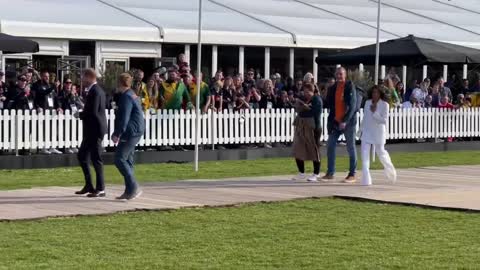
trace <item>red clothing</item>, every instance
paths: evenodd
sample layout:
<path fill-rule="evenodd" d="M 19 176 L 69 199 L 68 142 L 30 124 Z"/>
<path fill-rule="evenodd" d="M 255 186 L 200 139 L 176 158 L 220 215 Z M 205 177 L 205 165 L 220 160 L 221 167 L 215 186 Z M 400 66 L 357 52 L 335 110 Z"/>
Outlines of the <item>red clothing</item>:
<path fill-rule="evenodd" d="M 338 82 L 337 85 L 335 95 L 335 119 L 338 123 L 342 123 L 345 115 L 345 105 L 344 98 L 345 82 Z"/>
<path fill-rule="evenodd" d="M 453 109 L 455 108 L 453 104 L 451 103 L 441 104 L 441 103 L 437 106 L 440 108 L 449 109 Z"/>

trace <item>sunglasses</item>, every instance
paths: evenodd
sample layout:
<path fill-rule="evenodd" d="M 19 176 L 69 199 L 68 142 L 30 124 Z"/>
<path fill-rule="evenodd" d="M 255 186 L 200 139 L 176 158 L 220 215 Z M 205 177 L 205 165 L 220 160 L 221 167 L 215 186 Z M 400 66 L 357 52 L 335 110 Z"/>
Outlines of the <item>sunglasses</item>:
<path fill-rule="evenodd" d="M 248 75 L 254 75 L 254 73 L 248 73 Z"/>
<path fill-rule="evenodd" d="M 28 80 L 26 78 L 22 78 L 18 81 L 25 82 Z"/>
<path fill-rule="evenodd" d="M 67 81 L 64 83 L 68 84 L 72 84 L 72 82 L 71 81 Z"/>

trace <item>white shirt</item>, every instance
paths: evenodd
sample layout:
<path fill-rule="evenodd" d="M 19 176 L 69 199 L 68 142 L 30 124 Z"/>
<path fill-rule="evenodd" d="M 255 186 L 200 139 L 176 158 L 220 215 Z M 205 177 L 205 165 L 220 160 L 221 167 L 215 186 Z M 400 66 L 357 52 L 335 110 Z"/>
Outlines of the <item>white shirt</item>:
<path fill-rule="evenodd" d="M 371 111 L 370 107 L 372 104 L 372 100 L 367 100 L 365 104 L 364 110 L 364 114 L 362 122 L 362 134 L 361 138 L 362 142 L 373 144 L 377 144 L 377 145 L 386 143 L 386 124 L 388 120 L 389 114 L 389 104 L 382 100 L 378 100 L 377 107 L 375 113 Z"/>
<path fill-rule="evenodd" d="M 413 106 L 411 102 L 409 101 L 407 101 L 402 104 L 402 108 L 406 109 L 413 108 Z"/>
<path fill-rule="evenodd" d="M 415 88 L 412 92 L 411 96 L 415 98 L 418 102 L 422 104 L 424 103 L 426 98 L 428 95 L 428 91 L 424 91 L 423 89 L 419 88 Z"/>

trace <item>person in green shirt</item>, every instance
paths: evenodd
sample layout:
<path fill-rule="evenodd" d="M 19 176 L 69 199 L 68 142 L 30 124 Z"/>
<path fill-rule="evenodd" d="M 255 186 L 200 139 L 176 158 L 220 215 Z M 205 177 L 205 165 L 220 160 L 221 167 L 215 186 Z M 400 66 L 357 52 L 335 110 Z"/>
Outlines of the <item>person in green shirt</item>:
<path fill-rule="evenodd" d="M 201 73 L 196 77 L 195 81 L 192 81 L 189 86 L 189 94 L 191 98 L 192 102 L 195 108 L 197 106 L 196 102 L 197 98 L 197 82 L 199 81 L 201 82 L 200 89 L 200 109 L 203 113 L 207 112 L 209 108 L 211 103 L 210 92 L 209 85 L 204 82 L 203 81 L 203 74 Z"/>
<path fill-rule="evenodd" d="M 159 85 L 160 99 L 161 109 L 167 109 L 178 110 L 182 109 L 182 106 L 185 102 L 187 105 L 187 109 L 192 109 L 193 105 L 190 98 L 188 89 L 185 85 L 180 79 L 178 75 L 178 71 L 174 68 L 170 68 L 168 72 L 168 79 Z"/>

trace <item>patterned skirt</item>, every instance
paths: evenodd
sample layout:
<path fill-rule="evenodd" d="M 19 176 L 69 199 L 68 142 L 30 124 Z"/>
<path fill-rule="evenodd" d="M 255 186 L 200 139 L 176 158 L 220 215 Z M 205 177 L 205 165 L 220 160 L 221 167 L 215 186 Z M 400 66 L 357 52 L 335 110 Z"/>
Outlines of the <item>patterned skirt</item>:
<path fill-rule="evenodd" d="M 316 142 L 314 133 L 314 129 L 311 123 L 312 123 L 311 119 L 307 118 L 303 118 L 297 117 L 294 122 L 295 128 L 294 138 L 293 145 L 293 154 L 296 159 L 307 161 L 320 161 L 321 158 L 320 153 L 319 143 Z"/>

